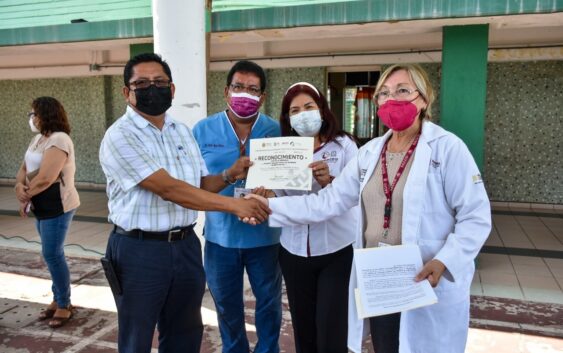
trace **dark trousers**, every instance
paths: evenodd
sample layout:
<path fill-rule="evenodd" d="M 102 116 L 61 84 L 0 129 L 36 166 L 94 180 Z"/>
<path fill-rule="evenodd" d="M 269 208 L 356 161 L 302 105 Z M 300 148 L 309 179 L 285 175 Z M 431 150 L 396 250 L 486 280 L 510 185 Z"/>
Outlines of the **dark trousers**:
<path fill-rule="evenodd" d="M 199 353 L 202 339 L 203 329 L 201 314 L 201 305 L 205 287 L 205 276 L 202 264 L 201 244 L 195 233 L 183 240 L 172 242 L 135 239 L 111 232 L 105 256 L 113 262 L 124 293 L 116 298 L 119 325 L 118 348 L 120 353 L 150 353 L 155 326 L 158 325 L 159 335 L 159 353 Z"/>
<path fill-rule="evenodd" d="M 399 353 L 399 341 L 400 313 L 396 313 L 394 314 L 384 315 L 370 318 L 370 329 L 373 346 L 376 353 Z"/>
<path fill-rule="evenodd" d="M 293 255 L 281 246 L 279 259 L 286 287 L 293 327 L 295 344 L 297 353 L 347 353 L 348 289 L 353 253 L 351 245 L 334 253 L 315 257 L 304 257 Z"/>

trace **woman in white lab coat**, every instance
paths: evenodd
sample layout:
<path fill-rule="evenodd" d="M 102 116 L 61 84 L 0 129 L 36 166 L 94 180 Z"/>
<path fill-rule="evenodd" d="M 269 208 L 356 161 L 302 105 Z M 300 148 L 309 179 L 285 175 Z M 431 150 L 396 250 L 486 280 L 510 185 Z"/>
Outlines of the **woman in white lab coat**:
<path fill-rule="evenodd" d="M 490 204 L 478 169 L 466 145 L 457 136 L 430 122 L 430 111 L 434 98 L 433 91 L 426 74 L 418 65 L 399 65 L 390 66 L 381 76 L 376 88 L 374 99 L 378 107 L 378 116 L 390 130 L 383 136 L 371 141 L 361 148 L 357 157 L 350 162 L 332 184 L 316 194 L 268 199 L 271 210 L 270 226 L 285 226 L 320 222 L 343 213 L 356 205 L 360 206 L 355 248 L 416 243 L 420 248 L 424 265 L 416 280 L 428 279 L 438 298 L 437 304 L 400 313 L 363 320 L 358 319 L 354 295 L 350 295 L 348 347 L 355 352 L 360 352 L 364 333 L 371 332 L 375 351 L 379 353 L 464 353 L 468 333 L 470 284 L 474 273 L 474 260 L 489 234 L 491 226 Z M 350 286 L 351 294 L 357 286 L 355 271 L 352 267 Z"/>

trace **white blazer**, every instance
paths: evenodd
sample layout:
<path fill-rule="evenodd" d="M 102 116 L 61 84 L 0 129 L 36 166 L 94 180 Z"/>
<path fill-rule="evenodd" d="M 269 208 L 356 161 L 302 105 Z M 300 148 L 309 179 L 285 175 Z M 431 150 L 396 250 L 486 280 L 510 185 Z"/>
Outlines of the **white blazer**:
<path fill-rule="evenodd" d="M 469 299 L 470 287 L 474 272 L 474 260 L 489 234 L 491 227 L 490 204 L 478 169 L 468 149 L 461 139 L 431 122 L 424 122 L 421 135 L 403 194 L 402 244 L 417 244 L 420 248 L 424 263 L 436 258 L 444 263 L 447 269 L 435 290 L 438 300 L 437 304 L 404 312 L 401 316 L 399 353 L 464 353 L 469 323 Z M 356 238 L 355 247 L 362 248 L 363 228 L 361 192 L 375 169 L 384 143 L 390 135 L 390 130 L 385 136 L 372 140 L 361 148 L 357 156 L 332 183 L 317 194 L 269 199 L 272 214 L 269 221 L 270 226 L 284 226 L 320 222 L 343 213 L 358 204 L 359 220 L 355 230 Z M 369 331 L 363 320 L 358 319 L 353 289 L 357 287 L 354 265 L 350 280 L 348 346 L 353 352 L 361 352 L 362 339 Z"/>
<path fill-rule="evenodd" d="M 280 239 L 281 245 L 291 254 L 307 258 L 307 241 L 309 240 L 310 256 L 319 256 L 334 253 L 354 243 L 355 235 L 350 229 L 356 225 L 358 214 L 356 206 L 341 215 L 330 219 L 324 222 L 283 227 Z M 326 144 L 313 155 L 313 161 L 325 161 L 329 167 L 330 175 L 338 176 L 348 163 L 357 156 L 358 150 L 355 142 L 347 136 L 341 136 Z M 308 195 L 307 191 L 291 190 L 276 190 L 276 196 L 291 196 Z M 322 188 L 314 178 L 311 193 L 318 193 Z"/>

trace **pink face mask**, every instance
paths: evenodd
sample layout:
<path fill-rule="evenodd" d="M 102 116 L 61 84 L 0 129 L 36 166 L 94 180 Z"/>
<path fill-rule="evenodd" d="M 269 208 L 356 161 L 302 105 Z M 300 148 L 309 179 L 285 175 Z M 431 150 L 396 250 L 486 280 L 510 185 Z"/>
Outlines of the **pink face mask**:
<path fill-rule="evenodd" d="M 238 117 L 242 119 L 247 119 L 253 117 L 258 111 L 260 104 L 260 97 L 257 97 L 244 92 L 242 93 L 232 93 L 230 100 L 229 109 Z"/>
<path fill-rule="evenodd" d="M 418 114 L 418 110 L 415 104 L 409 101 L 388 100 L 378 108 L 377 113 L 378 116 L 387 127 L 395 131 L 401 131 L 405 130 L 411 126 L 415 120 L 415 119 Z"/>

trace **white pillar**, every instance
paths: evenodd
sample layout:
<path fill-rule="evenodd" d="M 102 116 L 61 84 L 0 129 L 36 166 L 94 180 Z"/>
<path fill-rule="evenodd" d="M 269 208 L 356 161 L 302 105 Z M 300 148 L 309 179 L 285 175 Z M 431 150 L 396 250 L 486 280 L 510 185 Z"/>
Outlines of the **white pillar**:
<path fill-rule="evenodd" d="M 169 111 L 175 119 L 179 120 L 191 127 L 198 121 L 207 116 L 207 82 L 206 78 L 207 70 L 205 22 L 206 15 L 205 0 L 152 0 L 154 48 L 155 52 L 161 55 L 171 68 L 173 79 L 176 89 L 172 107 Z"/>

